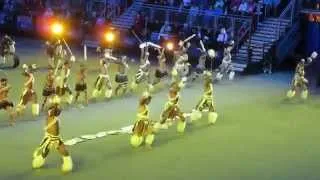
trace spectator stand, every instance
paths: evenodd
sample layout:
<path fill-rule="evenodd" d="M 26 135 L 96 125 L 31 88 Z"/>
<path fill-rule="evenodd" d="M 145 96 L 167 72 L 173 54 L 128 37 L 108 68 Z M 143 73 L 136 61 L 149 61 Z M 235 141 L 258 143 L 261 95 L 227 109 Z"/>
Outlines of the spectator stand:
<path fill-rule="evenodd" d="M 36 31 L 37 27 L 37 19 L 44 13 L 45 9 L 45 5 L 44 1 L 40 0 L 25 0 L 21 2 L 20 6 L 22 7 L 17 16 L 17 30 L 19 34 L 23 34 L 23 35 L 27 34 L 32 35 L 36 35 L 33 33 L 38 31 Z"/>
<path fill-rule="evenodd" d="M 68 27 L 68 37 L 75 40 L 83 39 L 83 34 L 89 29 L 94 29 L 98 25 L 104 26 L 108 22 L 119 15 L 122 12 L 130 5 L 131 0 L 95 0 L 91 1 L 83 0 L 6 0 L 1 3 L 0 9 L 0 28 L 2 32 L 23 34 L 24 35 L 28 34 L 48 38 L 49 27 L 51 22 L 56 20 L 63 21 Z M 91 32 L 95 34 L 95 31 Z"/>
<path fill-rule="evenodd" d="M 3 2 L 3 5 L 0 12 L 0 27 L 1 31 L 6 32 L 13 32 L 15 28 L 16 24 L 16 19 L 18 12 L 17 6 L 18 7 L 19 7 L 17 2 L 14 0 L 8 0 Z"/>
<path fill-rule="evenodd" d="M 228 40 L 235 40 L 234 51 L 237 51 L 241 41 L 245 41 L 250 35 L 252 27 L 252 18 L 246 16 L 230 15 L 225 15 L 217 14 L 213 12 L 209 13 L 203 10 L 193 11 L 192 8 L 189 9 L 181 7 L 168 6 L 164 6 L 152 4 L 145 4 L 141 9 L 141 13 L 146 17 L 148 17 L 145 22 L 145 27 L 149 33 L 148 33 L 153 41 L 158 42 L 162 39 L 166 39 L 174 37 L 184 38 L 194 33 L 198 35 L 198 38 L 203 39 L 206 45 L 216 48 L 216 38 L 218 33 L 222 27 L 226 28 L 229 37 Z"/>
<path fill-rule="evenodd" d="M 94 0 L 90 1 L 86 1 L 88 2 L 85 4 L 86 8 L 86 16 L 90 18 L 94 19 L 101 22 L 103 18 L 103 20 L 110 20 L 110 21 L 119 16 L 120 16 L 123 11 L 127 9 L 130 4 L 129 0 Z"/>
<path fill-rule="evenodd" d="M 259 1 L 263 1 L 261 0 L 213 0 L 215 1 L 207 0 L 200 1 L 184 0 L 178 0 L 174 1 L 166 0 L 149 0 L 148 3 L 158 5 L 172 7 L 178 7 L 193 10 L 197 9 L 200 10 L 209 10 L 214 12 L 217 14 L 233 14 L 238 15 L 251 16 L 256 12 Z"/>
<path fill-rule="evenodd" d="M 318 0 L 304 0 L 302 1 L 304 9 L 315 10 L 320 10 L 320 1 Z"/>
<path fill-rule="evenodd" d="M 83 12 L 84 8 L 84 0 L 75 1 L 73 0 L 61 0 L 57 1 L 53 0 L 47 0 L 45 2 L 43 10 L 37 12 L 35 23 L 36 29 L 37 34 L 40 34 L 40 36 L 47 39 L 49 37 L 50 29 L 51 24 L 55 21 L 59 21 L 65 25 L 68 30 L 65 36 L 66 39 L 72 39 L 74 40 L 79 38 L 81 33 L 80 29 L 81 25 L 81 20 L 84 16 L 82 12 Z"/>
<path fill-rule="evenodd" d="M 111 26 L 111 22 L 118 17 L 124 12 L 126 11 L 128 7 L 132 4 L 132 0 L 95 0 L 91 1 L 88 1 L 85 5 L 85 12 L 84 31 L 84 35 L 83 40 L 85 41 L 84 43 L 88 44 L 88 47 L 96 47 L 97 45 L 97 40 L 101 37 L 105 30 Z"/>
<path fill-rule="evenodd" d="M 43 9 L 43 5 L 41 0 L 5 0 L 7 1 L 3 1 L 1 10 L 0 15 L 0 24 L 2 31 L 12 34 L 17 32 L 30 33 L 34 32 L 35 26 L 35 18 Z"/>
<path fill-rule="evenodd" d="M 86 15 L 93 18 L 100 18 L 98 17 L 104 18 L 106 17 L 108 2 L 108 0 L 93 0 L 91 1 L 87 1 L 86 4 Z"/>

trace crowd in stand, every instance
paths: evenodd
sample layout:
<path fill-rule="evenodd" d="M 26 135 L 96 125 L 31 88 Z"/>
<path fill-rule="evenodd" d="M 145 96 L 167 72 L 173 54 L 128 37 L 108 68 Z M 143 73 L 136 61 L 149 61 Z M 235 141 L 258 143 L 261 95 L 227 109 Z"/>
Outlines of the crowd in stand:
<path fill-rule="evenodd" d="M 28 29 L 36 30 L 33 28 L 39 28 L 37 23 L 39 19 L 44 19 L 45 22 L 52 17 L 58 18 L 68 22 L 70 26 L 76 29 L 83 25 L 85 29 L 92 29 L 98 24 L 106 24 L 111 11 L 115 14 L 121 14 L 125 9 L 128 5 L 129 7 L 133 0 L 108 0 L 107 6 L 103 1 L 95 3 L 94 1 L 82 0 L 5 0 L 0 2 L 0 28 L 10 32 L 19 31 L 19 25 L 24 23 L 23 27 L 28 26 L 33 26 Z"/>
<path fill-rule="evenodd" d="M 217 0 L 197 1 L 185 0 L 181 1 L 161 0 L 149 0 L 149 3 L 152 3 L 160 5 L 176 6 L 179 7 L 189 8 L 189 14 L 186 21 L 173 20 L 173 22 L 171 17 L 170 20 L 161 20 L 156 14 L 157 18 L 152 18 L 152 15 L 148 14 L 148 15 L 143 12 L 138 13 L 135 19 L 135 24 L 133 28 L 137 33 L 153 40 L 160 41 L 167 38 L 165 37 L 170 34 L 170 37 L 176 37 L 179 39 L 189 36 L 192 34 L 197 34 L 199 38 L 203 39 L 203 41 L 209 44 L 216 44 L 218 41 L 218 34 L 222 31 L 224 31 L 225 37 L 224 44 L 235 36 L 234 31 L 229 29 L 229 24 L 221 22 L 213 29 L 212 20 L 212 16 L 209 14 L 215 12 L 213 8 L 221 8 L 223 11 L 228 0 Z M 252 0 L 231 0 L 228 10 L 230 10 L 230 12 L 244 14 L 248 15 L 254 11 L 256 6 L 256 1 Z M 245 32 L 249 25 L 248 23 L 243 23 L 238 29 L 239 31 L 237 35 L 242 36 Z M 194 24 L 192 23 L 193 17 L 197 17 L 197 9 L 204 10 L 202 16 L 193 21 L 198 21 Z M 156 39 L 152 39 L 152 33 L 157 33 Z M 181 13 L 177 13 L 181 18 Z M 222 19 L 225 20 L 231 20 L 229 19 Z M 209 7 L 207 9 L 203 7 Z"/>
<path fill-rule="evenodd" d="M 320 0 L 304 0 L 304 7 L 310 9 L 315 9 L 319 10 L 320 8 Z"/>
<path fill-rule="evenodd" d="M 197 44 L 195 47 L 199 47 L 199 39 L 201 39 L 206 47 L 215 49 L 217 53 L 217 62 L 222 59 L 224 47 L 228 45 L 229 43 L 233 41 L 234 37 L 234 30 L 225 24 L 218 24 L 216 29 L 206 27 L 198 26 L 191 26 L 186 21 L 183 25 L 177 22 L 171 22 L 167 21 L 163 22 L 159 21 L 156 17 L 154 20 L 147 20 L 147 16 L 142 12 L 137 14 L 136 19 L 136 23 L 133 28 L 135 32 L 145 39 L 161 44 L 169 40 L 169 41 L 183 39 L 192 35 L 192 34 L 196 34 L 197 36 L 193 42 Z M 191 50 L 194 48 L 190 48 Z"/>
<path fill-rule="evenodd" d="M 231 15 L 255 16 L 257 12 L 260 12 L 262 7 L 262 1 L 254 0 L 204 0 L 200 1 L 194 0 L 148 0 L 148 3 L 155 5 L 166 6 L 171 6 L 177 8 L 177 10 L 185 9 L 184 13 L 188 12 L 184 21 L 171 15 L 167 20 L 164 20 L 155 15 L 158 18 L 153 18 L 147 11 L 146 15 L 143 11 L 137 14 L 136 21 L 134 28 L 135 32 L 139 33 L 147 39 L 159 42 L 160 44 L 168 39 L 183 39 L 193 34 L 196 34 L 198 39 L 202 39 L 206 47 L 216 49 L 218 56 L 223 56 L 223 51 L 224 47 L 234 40 L 243 37 L 247 31 L 251 27 L 249 22 L 242 22 L 234 29 L 235 27 L 232 28 L 228 18 L 221 18 L 215 26 L 213 26 L 213 17 L 221 14 L 226 15 Z M 180 17 L 185 16 L 180 13 L 177 14 Z M 273 2 L 278 0 L 269 0 Z"/>
<path fill-rule="evenodd" d="M 231 14 L 229 13 L 236 14 L 247 15 L 251 15 L 256 12 L 257 5 L 259 1 L 257 0 L 202 0 L 204 1 L 188 0 L 149 0 L 148 2 L 153 4 L 179 7 L 189 9 L 195 9 L 208 10 L 213 12 L 211 13 L 222 14 Z"/>
<path fill-rule="evenodd" d="M 254 30 L 256 26 L 255 25 L 258 16 L 268 11 L 268 16 L 276 16 L 283 10 L 278 9 L 282 4 L 284 9 L 291 0 L 211 0 L 200 0 L 202 1 L 194 0 L 148 0 L 148 3 L 155 5 L 176 7 L 178 10 L 185 9 L 184 13 L 188 14 L 184 21 L 178 20 L 174 15 L 164 20 L 158 17 L 153 19 L 151 14 L 146 15 L 142 12 L 137 14 L 136 22 L 134 29 L 138 32 L 144 32 L 141 34 L 150 37 L 153 32 L 159 33 L 157 40 L 161 40 L 163 34 L 168 34 L 177 37 L 182 38 L 194 33 L 199 35 L 197 36 L 210 44 L 219 44 L 219 39 L 226 39 L 224 44 L 232 39 L 244 37 L 248 31 L 248 27 Z M 246 22 L 241 22 L 236 31 L 234 29 L 230 29 L 230 24 L 224 22 L 220 22 L 228 19 L 219 18 L 219 23 L 213 27 L 212 17 L 220 14 L 227 15 L 235 15 L 252 16 L 253 24 Z M 221 38 L 221 32 L 225 32 L 223 37 L 227 38 Z M 179 17 L 184 16 L 179 13 Z"/>

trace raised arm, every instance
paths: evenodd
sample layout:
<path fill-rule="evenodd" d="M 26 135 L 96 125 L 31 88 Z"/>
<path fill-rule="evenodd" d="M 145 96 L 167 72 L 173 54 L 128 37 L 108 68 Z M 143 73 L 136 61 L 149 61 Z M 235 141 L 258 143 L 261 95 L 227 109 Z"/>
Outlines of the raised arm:
<path fill-rule="evenodd" d="M 309 66 L 318 56 L 318 53 L 314 51 L 310 56 L 309 58 L 308 56 L 306 63 L 305 61 L 305 66 Z"/>
<path fill-rule="evenodd" d="M 24 85 L 24 86 L 28 86 L 31 82 L 32 84 L 33 79 L 33 75 L 31 74 L 30 73 L 27 81 Z"/>
<path fill-rule="evenodd" d="M 202 52 L 206 52 L 206 50 L 202 40 L 200 40 L 200 43 Z"/>

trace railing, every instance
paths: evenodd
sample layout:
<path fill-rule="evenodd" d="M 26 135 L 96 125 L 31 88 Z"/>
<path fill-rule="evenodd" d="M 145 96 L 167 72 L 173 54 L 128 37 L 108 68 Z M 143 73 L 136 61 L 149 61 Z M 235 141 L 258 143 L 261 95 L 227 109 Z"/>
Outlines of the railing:
<path fill-rule="evenodd" d="M 150 4 L 142 5 L 141 12 L 148 18 L 148 22 L 152 23 L 156 21 L 162 25 L 166 22 L 172 24 L 184 27 L 191 29 L 200 27 L 200 28 L 209 30 L 215 34 L 221 27 L 225 27 L 235 42 L 236 52 L 239 47 L 240 41 L 243 41 L 247 34 L 249 33 L 252 26 L 252 17 L 245 17 L 234 15 L 226 15 L 216 14 L 212 11 L 198 10 L 193 10 L 189 9 L 166 6 L 162 6 Z M 247 24 L 247 27 L 245 29 L 245 33 L 242 37 L 238 38 L 240 27 L 245 25 L 243 24 Z"/>
<path fill-rule="evenodd" d="M 237 41 L 240 42 L 236 45 L 236 49 L 239 49 L 239 45 L 240 47 L 244 41 L 249 38 L 249 45 L 251 42 L 252 24 L 245 29 L 243 34 L 239 34 L 242 32 L 239 31 L 237 35 L 237 37 L 239 37 Z"/>
<path fill-rule="evenodd" d="M 107 19 L 111 19 L 111 20 L 119 16 L 120 14 L 120 12 L 118 12 L 118 6 L 116 5 L 109 5 L 107 6 L 106 17 Z"/>
<path fill-rule="evenodd" d="M 288 19 L 290 20 L 290 24 L 292 24 L 294 15 L 294 11 L 296 0 L 291 0 L 291 1 L 279 16 L 279 19 Z"/>
<path fill-rule="evenodd" d="M 88 14 L 92 13 L 93 11 L 97 12 L 97 17 L 102 16 L 109 19 L 113 19 L 120 15 L 122 13 L 118 10 L 122 9 L 123 10 L 128 9 L 128 7 L 132 4 L 129 4 L 128 0 L 123 1 L 119 1 L 101 0 L 98 0 L 94 1 L 89 1 L 85 3 L 83 3 L 83 6 L 85 6 L 86 12 Z"/>
<path fill-rule="evenodd" d="M 236 58 L 237 58 L 237 53 L 242 45 L 244 44 L 242 43 L 245 43 L 248 38 L 249 47 L 251 43 L 252 24 L 249 25 L 251 26 L 249 26 L 244 30 L 243 34 L 239 34 L 242 32 L 240 31 L 238 31 L 238 33 L 236 37 L 236 41 L 235 48 L 234 47 L 232 54 L 233 52 L 233 57 Z"/>
<path fill-rule="evenodd" d="M 296 0 L 291 0 L 291 1 L 283 11 L 278 18 L 277 36 L 277 39 L 279 39 L 281 35 L 281 26 L 282 20 L 289 20 L 289 24 L 292 25 L 294 18 L 295 14 L 295 10 Z"/>
<path fill-rule="evenodd" d="M 292 27 L 281 40 L 282 41 L 278 43 L 276 48 L 277 50 L 276 56 L 278 60 L 278 63 L 281 63 L 282 61 L 290 51 L 291 50 L 296 46 L 300 39 L 300 33 L 298 33 L 300 26 L 300 24 L 298 20 Z"/>
<path fill-rule="evenodd" d="M 151 9 L 167 11 L 172 12 L 178 12 L 184 14 L 189 14 L 189 13 L 191 9 L 184 8 L 182 7 L 166 6 L 151 4 L 149 4 L 148 3 L 141 6 L 143 8 L 151 8 Z M 249 19 L 252 17 L 250 16 L 243 16 L 231 14 L 226 15 L 224 14 L 215 13 L 212 11 L 210 12 L 211 16 L 224 17 L 229 17 L 237 19 Z M 209 11 L 200 9 L 198 10 L 198 14 L 204 14 Z"/>

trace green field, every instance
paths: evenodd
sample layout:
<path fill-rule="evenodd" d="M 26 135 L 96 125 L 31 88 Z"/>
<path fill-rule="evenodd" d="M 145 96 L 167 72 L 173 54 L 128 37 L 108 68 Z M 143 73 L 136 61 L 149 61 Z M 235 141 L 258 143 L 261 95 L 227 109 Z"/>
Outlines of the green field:
<path fill-rule="evenodd" d="M 174 126 L 167 131 L 162 131 L 156 135 L 152 151 L 146 148 L 131 149 L 128 135 L 109 136 L 68 147 L 74 160 L 74 172 L 63 176 L 60 170 L 61 160 L 56 152 L 51 153 L 44 168 L 39 170 L 31 170 L 32 153 L 39 143 L 43 136 L 44 117 L 32 118 L 29 110 L 24 117 L 18 119 L 16 127 L 8 127 L 6 112 L 0 111 L 0 140 L 1 144 L 0 179 L 34 180 L 41 179 L 51 180 L 64 179 L 86 180 L 91 179 L 128 180 L 148 180 L 152 179 L 161 180 L 215 180 L 239 179 L 252 180 L 299 180 L 320 179 L 320 145 L 318 141 L 320 122 L 320 102 L 319 97 L 311 96 L 309 101 L 303 102 L 296 100 L 289 102 L 283 101 L 291 76 L 287 74 L 277 74 L 270 76 L 251 76 L 242 78 L 234 82 L 225 82 L 215 86 L 215 93 L 217 108 L 219 115 L 217 123 L 213 126 L 207 126 L 206 121 L 206 116 L 195 124 L 187 126 L 185 134 L 177 134 Z M 80 135 L 115 129 L 131 124 L 135 118 L 138 99 L 137 93 L 124 98 L 117 98 L 107 101 L 100 100 L 83 109 L 72 107 L 67 108 L 62 114 L 62 126 L 61 131 L 62 137 L 66 140 Z M 182 91 L 182 109 L 189 113 L 202 93 L 202 83 L 196 83 Z M 152 119 L 158 120 L 163 106 L 167 99 L 167 87 L 155 93 L 150 107 Z M 21 90 L 22 77 L 19 70 L 8 71 L 10 82 L 14 87 L 11 96 L 17 103 Z M 42 55 L 35 56 L 30 52 L 25 58 L 27 62 L 35 62 L 42 67 L 47 61 Z M 37 89 L 40 96 L 45 74 L 43 71 L 37 73 Z M 96 72 L 90 71 L 89 84 L 93 84 Z M 94 69 L 95 60 L 88 64 L 89 69 Z"/>

